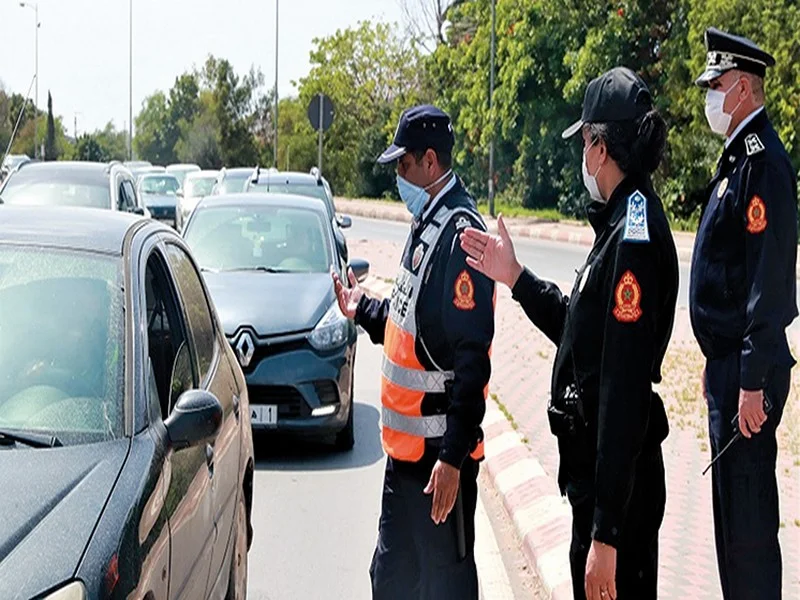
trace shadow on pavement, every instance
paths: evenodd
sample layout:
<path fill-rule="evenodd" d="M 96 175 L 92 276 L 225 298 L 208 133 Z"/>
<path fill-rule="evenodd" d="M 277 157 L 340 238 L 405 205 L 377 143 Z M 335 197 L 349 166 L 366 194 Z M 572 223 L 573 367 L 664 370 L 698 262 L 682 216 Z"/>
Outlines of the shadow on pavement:
<path fill-rule="evenodd" d="M 354 408 L 355 445 L 352 450 L 345 452 L 338 452 L 328 440 L 278 434 L 273 435 L 259 434 L 254 435 L 256 470 L 269 471 L 317 471 L 354 469 L 370 466 L 383 459 L 384 455 L 380 438 L 379 412 L 374 406 L 356 402 Z"/>

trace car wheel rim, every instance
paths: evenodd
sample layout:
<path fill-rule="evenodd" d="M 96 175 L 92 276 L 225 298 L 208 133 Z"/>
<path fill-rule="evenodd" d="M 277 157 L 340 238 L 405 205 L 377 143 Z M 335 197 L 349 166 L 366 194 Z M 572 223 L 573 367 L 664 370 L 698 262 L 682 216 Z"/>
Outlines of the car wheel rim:
<path fill-rule="evenodd" d="M 243 500 L 240 504 L 237 517 L 237 526 L 235 554 L 235 596 L 236 600 L 244 600 L 246 597 L 247 583 L 247 553 L 248 549 L 246 508 Z"/>

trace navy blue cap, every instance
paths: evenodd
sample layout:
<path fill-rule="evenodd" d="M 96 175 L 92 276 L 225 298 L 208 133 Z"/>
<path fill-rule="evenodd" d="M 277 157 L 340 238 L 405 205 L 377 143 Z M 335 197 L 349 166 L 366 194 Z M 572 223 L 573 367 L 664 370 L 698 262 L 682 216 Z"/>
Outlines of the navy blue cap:
<path fill-rule="evenodd" d="M 394 137 L 393 142 L 381 155 L 376 162 L 385 164 L 400 158 L 408 152 L 421 151 L 432 149 L 438 152 L 451 152 L 455 141 L 450 117 L 443 111 L 431 105 L 419 105 L 404 111 L 400 118 Z"/>
<path fill-rule="evenodd" d="M 695 82 L 699 87 L 708 87 L 711 82 L 730 70 L 737 70 L 754 74 L 762 78 L 765 76 L 767 67 L 775 66 L 775 59 L 749 39 L 724 32 L 714 28 L 708 28 L 705 33 L 705 42 L 707 50 L 707 58 L 706 69 Z"/>

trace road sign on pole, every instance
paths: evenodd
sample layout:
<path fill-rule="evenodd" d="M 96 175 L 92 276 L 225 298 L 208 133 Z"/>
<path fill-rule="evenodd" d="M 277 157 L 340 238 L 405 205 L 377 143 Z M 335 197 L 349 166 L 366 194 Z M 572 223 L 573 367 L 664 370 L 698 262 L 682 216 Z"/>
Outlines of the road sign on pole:
<path fill-rule="evenodd" d="M 331 99 L 322 93 L 319 93 L 312 98 L 308 108 L 308 114 L 309 120 L 312 126 L 318 133 L 318 167 L 320 174 L 322 174 L 322 156 L 323 132 L 330 128 L 334 117 L 334 107 Z"/>

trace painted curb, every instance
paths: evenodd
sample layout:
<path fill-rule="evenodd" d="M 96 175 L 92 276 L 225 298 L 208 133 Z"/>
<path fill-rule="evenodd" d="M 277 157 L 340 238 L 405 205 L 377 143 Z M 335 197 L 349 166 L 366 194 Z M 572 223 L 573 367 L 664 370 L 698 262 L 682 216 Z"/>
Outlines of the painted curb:
<path fill-rule="evenodd" d="M 527 560 L 532 565 L 549 595 L 550 600 L 569 600 L 573 599 L 569 561 L 569 548 L 571 537 L 571 511 L 567 500 L 560 496 L 555 479 L 543 467 L 499 408 L 495 400 L 488 400 L 483 425 L 485 436 L 485 458 L 482 468 L 488 472 L 489 478 L 496 489 L 508 514 L 513 522 Z M 370 274 L 362 286 L 372 297 L 385 298 L 391 293 L 392 285 Z"/>

